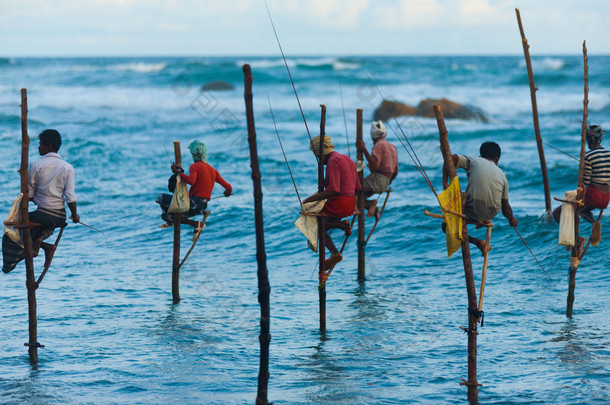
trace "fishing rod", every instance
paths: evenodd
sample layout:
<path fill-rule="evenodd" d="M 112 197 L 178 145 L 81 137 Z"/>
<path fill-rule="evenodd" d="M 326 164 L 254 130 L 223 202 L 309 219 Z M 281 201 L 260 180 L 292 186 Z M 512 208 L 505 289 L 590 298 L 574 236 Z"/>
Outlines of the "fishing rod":
<path fill-rule="evenodd" d="M 348 153 L 348 157 L 352 158 L 351 157 L 350 150 L 350 145 L 348 133 L 347 123 L 346 116 L 342 91 L 341 75 L 339 73 L 339 86 L 341 102 L 342 109 L 344 121 L 346 140 Z"/>
<path fill-rule="evenodd" d="M 550 281 L 553 281 L 548 274 L 542 265 L 528 245 L 516 227 L 513 227 L 513 228 L 523 243 L 527 248 L 540 267 L 543 271 Z"/>
<path fill-rule="evenodd" d="M 409 147 L 408 149 L 401 138 L 391 125 L 388 125 L 394 133 L 399 140 L 413 162 L 434 194 L 438 200 L 438 196 L 426 172 L 413 147 L 408 138 L 394 114 L 391 114 L 396 124 L 400 130 Z M 370 76 L 365 71 L 365 74 L 371 83 L 376 89 L 383 101 L 387 101 L 383 95 L 378 87 Z"/>
<path fill-rule="evenodd" d="M 277 127 L 269 96 L 269 94 L 267 94 L 270 112 L 274 126 L 278 141 L 281 148 L 284 159 L 286 164 L 298 198 L 301 207 L 303 206 L 297 186 L 295 181 L 288 161 L 283 147 Z"/>
<path fill-rule="evenodd" d="M 312 139 L 305 117 L 292 76 L 284 53 L 274 24 L 271 15 L 268 5 L 266 0 L 264 0 L 268 16 L 272 26 L 274 34 L 284 62 L 297 102 L 302 116 L 303 121 L 305 125 L 307 133 L 311 143 Z M 315 159 L 318 159 L 317 155 Z"/>
<path fill-rule="evenodd" d="M 104 232 L 97 229 L 91 226 L 84 223 L 79 220 L 77 223 L 85 226 L 95 231 L 103 234 Z"/>
<path fill-rule="evenodd" d="M 229 195 L 229 196 L 224 195 L 214 196 L 216 197 L 212 197 L 208 200 L 212 200 L 220 198 L 227 198 L 232 195 L 234 194 L 232 193 L 230 194 Z"/>

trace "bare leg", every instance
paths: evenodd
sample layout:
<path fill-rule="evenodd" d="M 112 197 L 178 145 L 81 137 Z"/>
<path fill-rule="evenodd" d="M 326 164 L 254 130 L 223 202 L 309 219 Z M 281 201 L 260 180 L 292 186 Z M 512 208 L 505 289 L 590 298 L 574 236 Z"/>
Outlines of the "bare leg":
<path fill-rule="evenodd" d="M 377 204 L 377 200 L 365 200 L 364 202 L 364 206 L 367 211 L 367 217 L 371 217 L 375 215 L 378 211 Z"/>
<path fill-rule="evenodd" d="M 334 244 L 330 235 L 326 233 L 325 241 L 325 245 L 331 254 L 331 257 L 327 259 L 324 264 L 324 267 L 326 271 L 332 270 L 336 264 L 342 260 L 342 256 L 339 252 Z"/>
<path fill-rule="evenodd" d="M 329 217 L 325 218 L 325 229 L 340 229 L 344 231 L 346 236 L 352 235 L 351 234 L 351 225 L 349 221 L 350 220 L 343 220 L 332 218 L 327 218 Z"/>
<path fill-rule="evenodd" d="M 484 257 L 492 248 L 486 241 L 475 238 L 469 235 L 469 243 L 470 243 L 474 244 L 482 253 Z M 442 229 L 445 234 L 446 232 L 446 224 L 444 221 L 441 226 Z"/>
<path fill-rule="evenodd" d="M 553 217 L 557 223 L 560 223 L 561 211 L 562 211 L 562 207 L 561 205 L 555 209 L 552 214 Z"/>
<path fill-rule="evenodd" d="M 40 248 L 41 246 L 44 251 L 45 255 L 45 260 L 44 264 L 45 268 L 49 266 L 51 262 L 53 256 L 56 249 L 55 245 L 43 242 L 41 242 Z"/>
<path fill-rule="evenodd" d="M 585 205 L 581 210 L 579 215 L 583 218 L 588 222 L 592 224 L 596 222 L 593 216 L 591 211 L 596 208 L 590 207 Z"/>
<path fill-rule="evenodd" d="M 475 245 L 482 253 L 484 257 L 492 248 L 487 242 L 473 237 L 469 236 L 469 243 L 471 243 Z"/>
<path fill-rule="evenodd" d="M 32 250 L 33 254 L 32 255 L 33 257 L 37 257 L 39 255 L 39 251 L 41 247 L 42 241 L 42 237 L 38 237 L 33 240 L 32 246 Z"/>

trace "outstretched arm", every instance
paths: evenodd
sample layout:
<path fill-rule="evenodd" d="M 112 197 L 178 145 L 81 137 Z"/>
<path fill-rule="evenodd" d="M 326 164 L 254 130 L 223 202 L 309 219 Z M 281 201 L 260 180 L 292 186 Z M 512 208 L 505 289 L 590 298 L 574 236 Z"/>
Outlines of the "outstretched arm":
<path fill-rule="evenodd" d="M 443 189 L 447 188 L 449 184 L 448 183 L 449 170 L 446 164 L 443 164 L 443 170 L 442 177 Z M 457 165 L 459 160 L 459 156 L 457 155 L 452 155 L 452 158 L 454 166 L 455 167 L 457 168 Z"/>
<path fill-rule="evenodd" d="M 508 220 L 511 227 L 516 227 L 518 223 L 518 220 L 514 217 L 512 209 L 507 199 L 502 199 L 502 213 Z"/>

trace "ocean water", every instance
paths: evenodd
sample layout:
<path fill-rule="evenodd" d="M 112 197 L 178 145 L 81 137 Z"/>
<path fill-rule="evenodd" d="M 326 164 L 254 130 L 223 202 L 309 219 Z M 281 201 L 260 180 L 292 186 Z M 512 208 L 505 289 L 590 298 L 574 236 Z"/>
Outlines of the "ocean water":
<path fill-rule="evenodd" d="M 367 247 L 367 281 L 356 282 L 356 240 L 351 237 L 344 258 L 327 283 L 327 333 L 318 330 L 317 258 L 293 225 L 300 207 L 277 141 L 269 109 L 270 102 L 301 197 L 317 190 L 316 162 L 308 147 L 307 134 L 281 57 L 205 58 L 160 58 L 0 59 L 0 183 L 0 213 L 5 216 L 19 191 L 20 127 L 20 88 L 28 88 L 30 159 L 37 158 L 37 133 L 46 128 L 58 128 L 65 140 L 59 154 L 75 166 L 80 219 L 104 233 L 69 223 L 50 270 L 37 293 L 38 308 L 39 365 L 31 367 L 24 343 L 28 338 L 24 265 L 0 277 L 0 301 L 4 313 L 0 330 L 0 402 L 10 404 L 134 404 L 169 403 L 252 404 L 256 396 L 259 352 L 259 327 L 252 190 L 244 115 L 242 63 L 251 63 L 254 77 L 254 106 L 263 184 L 267 257 L 271 289 L 271 330 L 269 399 L 277 404 L 331 404 L 466 403 L 466 389 L 458 383 L 467 376 L 466 349 L 467 298 L 460 254 L 448 259 L 438 221 L 425 216 L 424 210 L 438 211 L 435 199 L 392 130 L 387 138 L 398 146 L 400 165 L 386 212 Z M 288 61 L 312 136 L 319 130 L 320 104 L 327 105 L 327 128 L 338 150 L 355 158 L 355 109 L 364 109 L 366 135 L 373 112 L 382 99 L 366 76 L 370 76 L 386 98 L 415 105 L 424 98 L 445 98 L 483 110 L 490 122 L 446 120 L 453 153 L 477 154 L 481 142 L 495 139 L 503 149 L 500 165 L 510 182 L 510 199 L 522 234 L 553 280 L 549 281 L 503 217 L 496 217 L 485 294 L 485 323 L 478 337 L 479 402 L 491 404 L 610 403 L 610 283 L 607 236 L 585 256 L 578 270 L 573 318 L 565 317 L 569 255 L 557 242 L 557 225 L 544 216 L 544 196 L 534 135 L 527 75 L 523 57 L 289 57 Z M 208 144 L 210 162 L 234 188 L 234 196 L 211 200 L 208 224 L 198 245 L 180 272 L 181 303 L 171 303 L 172 230 L 159 229 L 160 213 L 154 197 L 165 190 L 175 140 L 181 141 L 185 165 L 192 161 L 185 147 L 196 138 Z M 583 103 L 583 58 L 574 56 L 546 56 L 533 58 L 541 131 L 544 139 L 552 196 L 559 197 L 576 186 L 577 162 L 564 153 L 578 155 Z M 438 130 L 434 119 L 408 117 L 399 120 L 437 190 L 441 188 Z M 610 56 L 589 56 L 589 121 L 610 129 Z M 201 85 L 218 80 L 232 83 L 234 91 L 200 92 Z M 478 288 L 483 258 L 473 250 L 473 264 Z M 191 229 L 182 229 L 183 252 L 190 246 Z M 610 229 L 610 221 L 604 217 L 601 230 Z M 591 226 L 583 224 L 580 231 L 588 235 Z M 34 260 L 39 272 L 43 259 Z"/>

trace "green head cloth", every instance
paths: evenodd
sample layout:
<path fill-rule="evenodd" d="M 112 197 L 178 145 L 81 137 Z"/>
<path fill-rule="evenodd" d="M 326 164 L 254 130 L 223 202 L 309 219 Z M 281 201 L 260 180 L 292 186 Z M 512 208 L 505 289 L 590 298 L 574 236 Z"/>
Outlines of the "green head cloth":
<path fill-rule="evenodd" d="M 190 144 L 188 148 L 192 155 L 194 160 L 197 161 L 202 160 L 200 161 L 206 162 L 207 160 L 207 149 L 206 145 L 202 142 L 198 140 L 195 140 Z"/>

